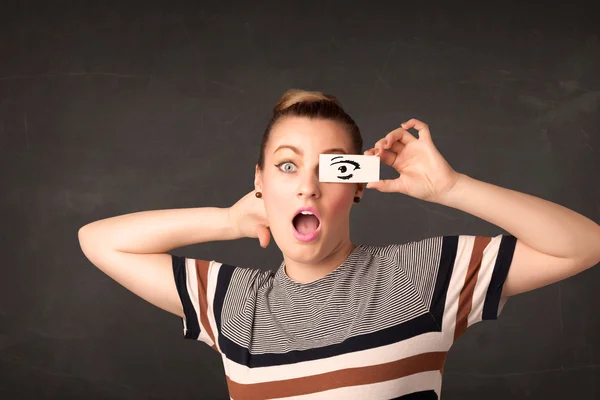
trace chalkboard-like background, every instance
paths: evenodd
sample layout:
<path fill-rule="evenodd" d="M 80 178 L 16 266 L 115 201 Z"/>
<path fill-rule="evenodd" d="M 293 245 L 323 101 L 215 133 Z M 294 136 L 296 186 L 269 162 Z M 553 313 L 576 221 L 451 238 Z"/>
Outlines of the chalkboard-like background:
<path fill-rule="evenodd" d="M 89 263 L 79 248 L 77 229 L 94 220 L 143 210 L 211 206 L 228 207 L 252 189 L 261 136 L 276 100 L 290 87 L 335 94 L 361 127 L 366 148 L 411 116 L 429 123 L 435 145 L 455 169 L 478 179 L 562 204 L 598 222 L 600 218 L 600 120 L 600 40 L 595 2 L 528 2 L 449 2 L 438 4 L 419 2 L 243 2 L 13 1 L 0 4 L 0 201 L 3 262 L 0 268 L 0 398 L 9 399 L 151 399 L 228 398 L 220 356 L 205 344 L 184 340 L 181 321 L 130 293 Z M 498 321 L 475 325 L 453 346 L 447 361 L 442 391 L 444 399 L 600 399 L 600 318 L 597 311 L 600 268 L 593 268 L 571 279 L 511 298 Z M 400 243 L 432 236 L 452 234 L 496 235 L 504 230 L 458 210 L 400 195 L 369 191 L 351 214 L 353 243 Z M 255 238 L 235 241 L 207 243 L 172 250 L 175 254 L 267 269 L 275 269 L 283 257 L 273 242 L 264 250 Z M 397 176 L 389 167 L 383 167 L 382 178 Z"/>

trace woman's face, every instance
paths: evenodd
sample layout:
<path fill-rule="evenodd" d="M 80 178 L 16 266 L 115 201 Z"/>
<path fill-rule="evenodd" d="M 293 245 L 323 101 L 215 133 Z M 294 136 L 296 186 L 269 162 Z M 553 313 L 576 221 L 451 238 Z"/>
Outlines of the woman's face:
<path fill-rule="evenodd" d="M 365 185 L 358 183 L 319 182 L 319 155 L 323 153 L 352 154 L 352 144 L 350 136 L 343 127 L 332 121 L 299 117 L 288 117 L 279 121 L 272 131 L 265 152 L 265 164 L 262 172 L 256 168 L 255 187 L 261 192 L 271 232 L 274 240 L 285 255 L 301 263 L 315 263 L 326 257 L 340 246 L 349 243 L 349 213 L 355 195 L 361 197 Z M 293 219 L 299 208 L 306 206 L 314 207 L 320 218 L 319 231 L 315 239 L 308 241 L 303 241 L 295 237 Z"/>

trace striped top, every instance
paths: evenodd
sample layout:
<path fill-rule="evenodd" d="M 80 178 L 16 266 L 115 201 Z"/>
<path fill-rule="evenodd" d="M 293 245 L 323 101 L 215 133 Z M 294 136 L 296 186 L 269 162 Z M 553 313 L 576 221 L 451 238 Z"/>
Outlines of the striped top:
<path fill-rule="evenodd" d="M 184 309 L 183 328 L 185 338 L 204 342 L 221 354 L 231 399 L 440 399 L 444 362 L 452 344 L 471 325 L 483 319 L 496 319 L 508 298 L 500 298 L 517 240 L 513 235 L 483 236 L 458 235 L 434 237 L 402 244 L 380 245 L 358 245 L 340 266 L 325 277 L 310 283 L 296 283 L 286 275 L 284 261 L 275 272 L 239 267 L 218 262 L 172 256 L 175 283 Z"/>

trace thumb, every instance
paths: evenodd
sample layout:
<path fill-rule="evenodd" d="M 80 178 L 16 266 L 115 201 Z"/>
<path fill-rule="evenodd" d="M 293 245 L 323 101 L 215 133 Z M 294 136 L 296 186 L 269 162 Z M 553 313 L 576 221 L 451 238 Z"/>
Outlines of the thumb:
<path fill-rule="evenodd" d="M 270 231 L 268 227 L 260 226 L 257 229 L 257 235 L 261 247 L 266 248 L 268 245 L 270 241 Z"/>
<path fill-rule="evenodd" d="M 381 192 L 391 192 L 396 190 L 393 187 L 393 180 L 387 179 L 389 180 L 380 180 L 375 182 L 371 182 L 367 183 L 366 187 L 371 189 L 375 189 Z"/>

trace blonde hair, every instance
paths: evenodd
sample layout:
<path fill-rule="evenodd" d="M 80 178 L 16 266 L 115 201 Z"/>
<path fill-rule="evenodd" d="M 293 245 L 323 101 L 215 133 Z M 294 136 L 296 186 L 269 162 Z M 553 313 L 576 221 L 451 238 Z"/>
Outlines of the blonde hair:
<path fill-rule="evenodd" d="M 305 117 L 311 119 L 322 119 L 334 121 L 342 125 L 346 130 L 350 136 L 352 141 L 354 154 L 362 154 L 363 141 L 359 128 L 353 119 L 344 111 L 341 103 L 335 96 L 316 91 L 308 91 L 300 89 L 289 89 L 279 99 L 273 109 L 273 114 L 263 135 L 258 163 L 259 170 L 264 170 L 265 152 L 271 132 L 274 126 L 285 118 L 293 116 L 298 117 Z"/>
<path fill-rule="evenodd" d="M 280 112 L 296 103 L 302 102 L 319 101 L 319 100 L 332 101 L 341 107 L 341 104 L 336 97 L 332 95 L 328 95 L 321 92 L 313 91 L 307 91 L 299 89 L 289 89 L 284 93 L 278 101 L 273 110 L 274 113 Z"/>

